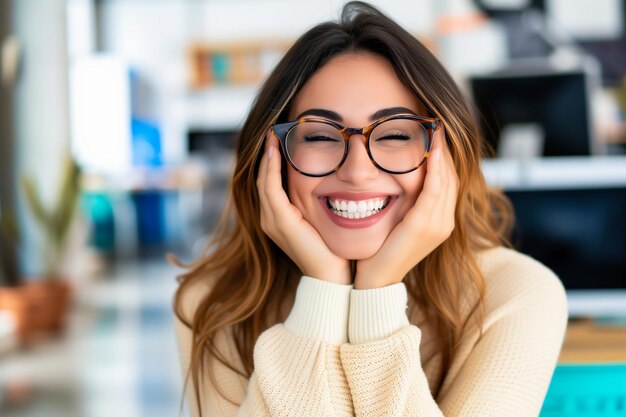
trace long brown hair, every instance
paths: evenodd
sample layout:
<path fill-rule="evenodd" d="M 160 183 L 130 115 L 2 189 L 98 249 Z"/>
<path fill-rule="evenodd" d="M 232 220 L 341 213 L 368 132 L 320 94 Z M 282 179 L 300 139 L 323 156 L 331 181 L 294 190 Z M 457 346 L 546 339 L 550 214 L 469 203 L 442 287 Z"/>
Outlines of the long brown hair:
<path fill-rule="evenodd" d="M 409 294 L 409 316 L 415 315 L 417 306 L 427 306 L 427 318 L 434 323 L 440 345 L 442 371 L 434 395 L 438 393 L 454 356 L 467 321 L 460 308 L 469 294 L 475 294 L 472 310 L 482 331 L 485 283 L 475 257 L 476 251 L 500 245 L 507 245 L 512 216 L 510 203 L 502 193 L 488 188 L 479 167 L 483 151 L 477 125 L 461 91 L 433 54 L 413 36 L 375 8 L 363 2 L 350 2 L 344 6 L 340 20 L 317 25 L 302 35 L 288 51 L 264 83 L 237 138 L 235 167 L 223 214 L 203 257 L 189 265 L 178 264 L 190 269 L 178 279 L 181 283 L 174 298 L 175 315 L 193 331 L 192 355 L 189 369 L 197 400 L 204 362 L 211 356 L 237 373 L 249 379 L 253 371 L 253 348 L 258 336 L 272 325 L 284 320 L 290 305 L 284 300 L 292 300 L 301 272 L 291 259 L 262 231 L 260 224 L 260 208 L 256 182 L 265 134 L 272 124 L 286 120 L 293 98 L 312 75 L 332 57 L 349 52 L 367 52 L 382 55 L 392 64 L 398 77 L 426 106 L 431 113 L 443 121 L 451 154 L 460 180 L 454 230 L 449 238 L 407 274 L 404 280 Z M 211 289 L 197 308 L 190 323 L 182 316 L 181 299 L 185 289 L 198 282 L 210 283 Z M 239 370 L 226 360 L 215 344 L 215 334 L 229 327 L 245 371 Z M 225 399 L 214 374 L 210 370 L 209 379 Z"/>

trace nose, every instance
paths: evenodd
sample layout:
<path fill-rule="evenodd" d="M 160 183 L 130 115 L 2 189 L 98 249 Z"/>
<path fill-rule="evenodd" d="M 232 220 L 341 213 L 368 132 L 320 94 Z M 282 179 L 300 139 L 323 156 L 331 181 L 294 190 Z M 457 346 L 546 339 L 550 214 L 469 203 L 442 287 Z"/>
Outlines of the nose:
<path fill-rule="evenodd" d="M 350 137 L 348 153 L 345 160 L 336 172 L 337 177 L 342 181 L 349 182 L 355 185 L 360 186 L 366 184 L 377 177 L 379 173 L 379 169 L 373 164 L 369 157 L 365 143 L 365 137 L 361 134 L 355 134 Z"/>

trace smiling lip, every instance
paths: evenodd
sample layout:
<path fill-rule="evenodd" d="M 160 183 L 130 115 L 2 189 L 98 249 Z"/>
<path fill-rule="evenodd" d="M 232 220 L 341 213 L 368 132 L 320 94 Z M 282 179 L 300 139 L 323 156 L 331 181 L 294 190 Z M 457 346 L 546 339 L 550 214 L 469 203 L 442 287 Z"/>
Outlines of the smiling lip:
<path fill-rule="evenodd" d="M 334 193 L 325 194 L 319 198 L 327 199 L 327 197 L 348 200 L 358 201 L 370 199 L 374 198 L 378 198 L 395 197 L 389 193 L 375 192 L 332 192 Z"/>
<path fill-rule="evenodd" d="M 319 198 L 319 200 L 324 210 L 331 220 L 340 227 L 349 228 L 363 228 L 371 226 L 381 220 L 388 210 L 394 203 L 398 199 L 394 196 L 391 196 L 387 205 L 384 209 L 373 215 L 366 218 L 356 219 L 350 219 L 335 215 L 328 206 L 327 200 L 327 195 Z M 376 197 L 389 196 L 378 193 L 334 193 L 328 195 L 328 196 L 338 198 L 346 198 L 339 196 L 351 195 L 350 199 L 355 199 L 355 195 L 358 195 L 359 199 L 374 198 Z M 373 197 L 363 197 L 371 195 Z"/>

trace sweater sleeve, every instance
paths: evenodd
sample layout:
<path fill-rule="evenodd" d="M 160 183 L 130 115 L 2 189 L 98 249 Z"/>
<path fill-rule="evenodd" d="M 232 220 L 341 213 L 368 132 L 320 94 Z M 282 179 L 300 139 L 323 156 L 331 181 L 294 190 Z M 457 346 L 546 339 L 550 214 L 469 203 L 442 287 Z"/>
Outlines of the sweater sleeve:
<path fill-rule="evenodd" d="M 526 272 L 540 276 L 512 277 L 524 283 L 513 290 L 506 286 L 495 286 L 489 303 L 484 332 L 460 367 L 453 372 L 453 378 L 446 381 L 437 401 L 432 396 L 420 359 L 421 329 L 409 323 L 406 316 L 406 286 L 402 283 L 376 289 L 352 290 L 349 320 L 349 343 L 341 346 L 340 355 L 353 401 L 355 416 L 450 417 L 473 416 L 490 417 L 523 417 L 538 416 L 558 358 L 567 322 L 567 303 L 564 289 L 557 277 L 542 266 Z"/>
<path fill-rule="evenodd" d="M 201 379 L 200 406 L 203 416 L 218 417 L 247 416 L 352 416 L 351 400 L 339 358 L 339 346 L 348 340 L 348 314 L 351 285 L 334 284 L 304 275 L 300 281 L 292 310 L 284 323 L 277 324 L 264 331 L 257 339 L 253 350 L 254 371 L 248 381 L 223 366 L 215 368 L 220 387 L 239 405 L 234 405 L 221 397 L 204 374 Z M 190 361 L 192 337 L 190 330 L 177 319 L 176 325 L 177 337 L 182 369 L 186 376 Z M 192 417 L 200 415 L 191 383 L 189 383 L 186 394 Z M 236 354 L 233 344 L 223 337 L 226 357 L 234 358 Z"/>

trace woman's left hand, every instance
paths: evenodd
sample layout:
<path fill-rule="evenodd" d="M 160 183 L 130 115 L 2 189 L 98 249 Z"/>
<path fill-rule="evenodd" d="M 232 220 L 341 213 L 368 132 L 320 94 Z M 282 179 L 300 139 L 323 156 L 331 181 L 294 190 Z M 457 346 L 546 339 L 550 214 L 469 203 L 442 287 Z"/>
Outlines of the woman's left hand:
<path fill-rule="evenodd" d="M 357 269 L 354 284 L 355 289 L 379 288 L 401 282 L 408 272 L 449 237 L 454 229 L 455 221 L 454 217 L 458 190 L 458 177 L 446 141 L 444 128 L 442 127 L 436 132 L 430 155 L 426 163 L 426 173 L 423 188 L 414 205 L 406 214 L 402 221 L 393 229 L 378 252 L 370 258 L 357 261 Z"/>

